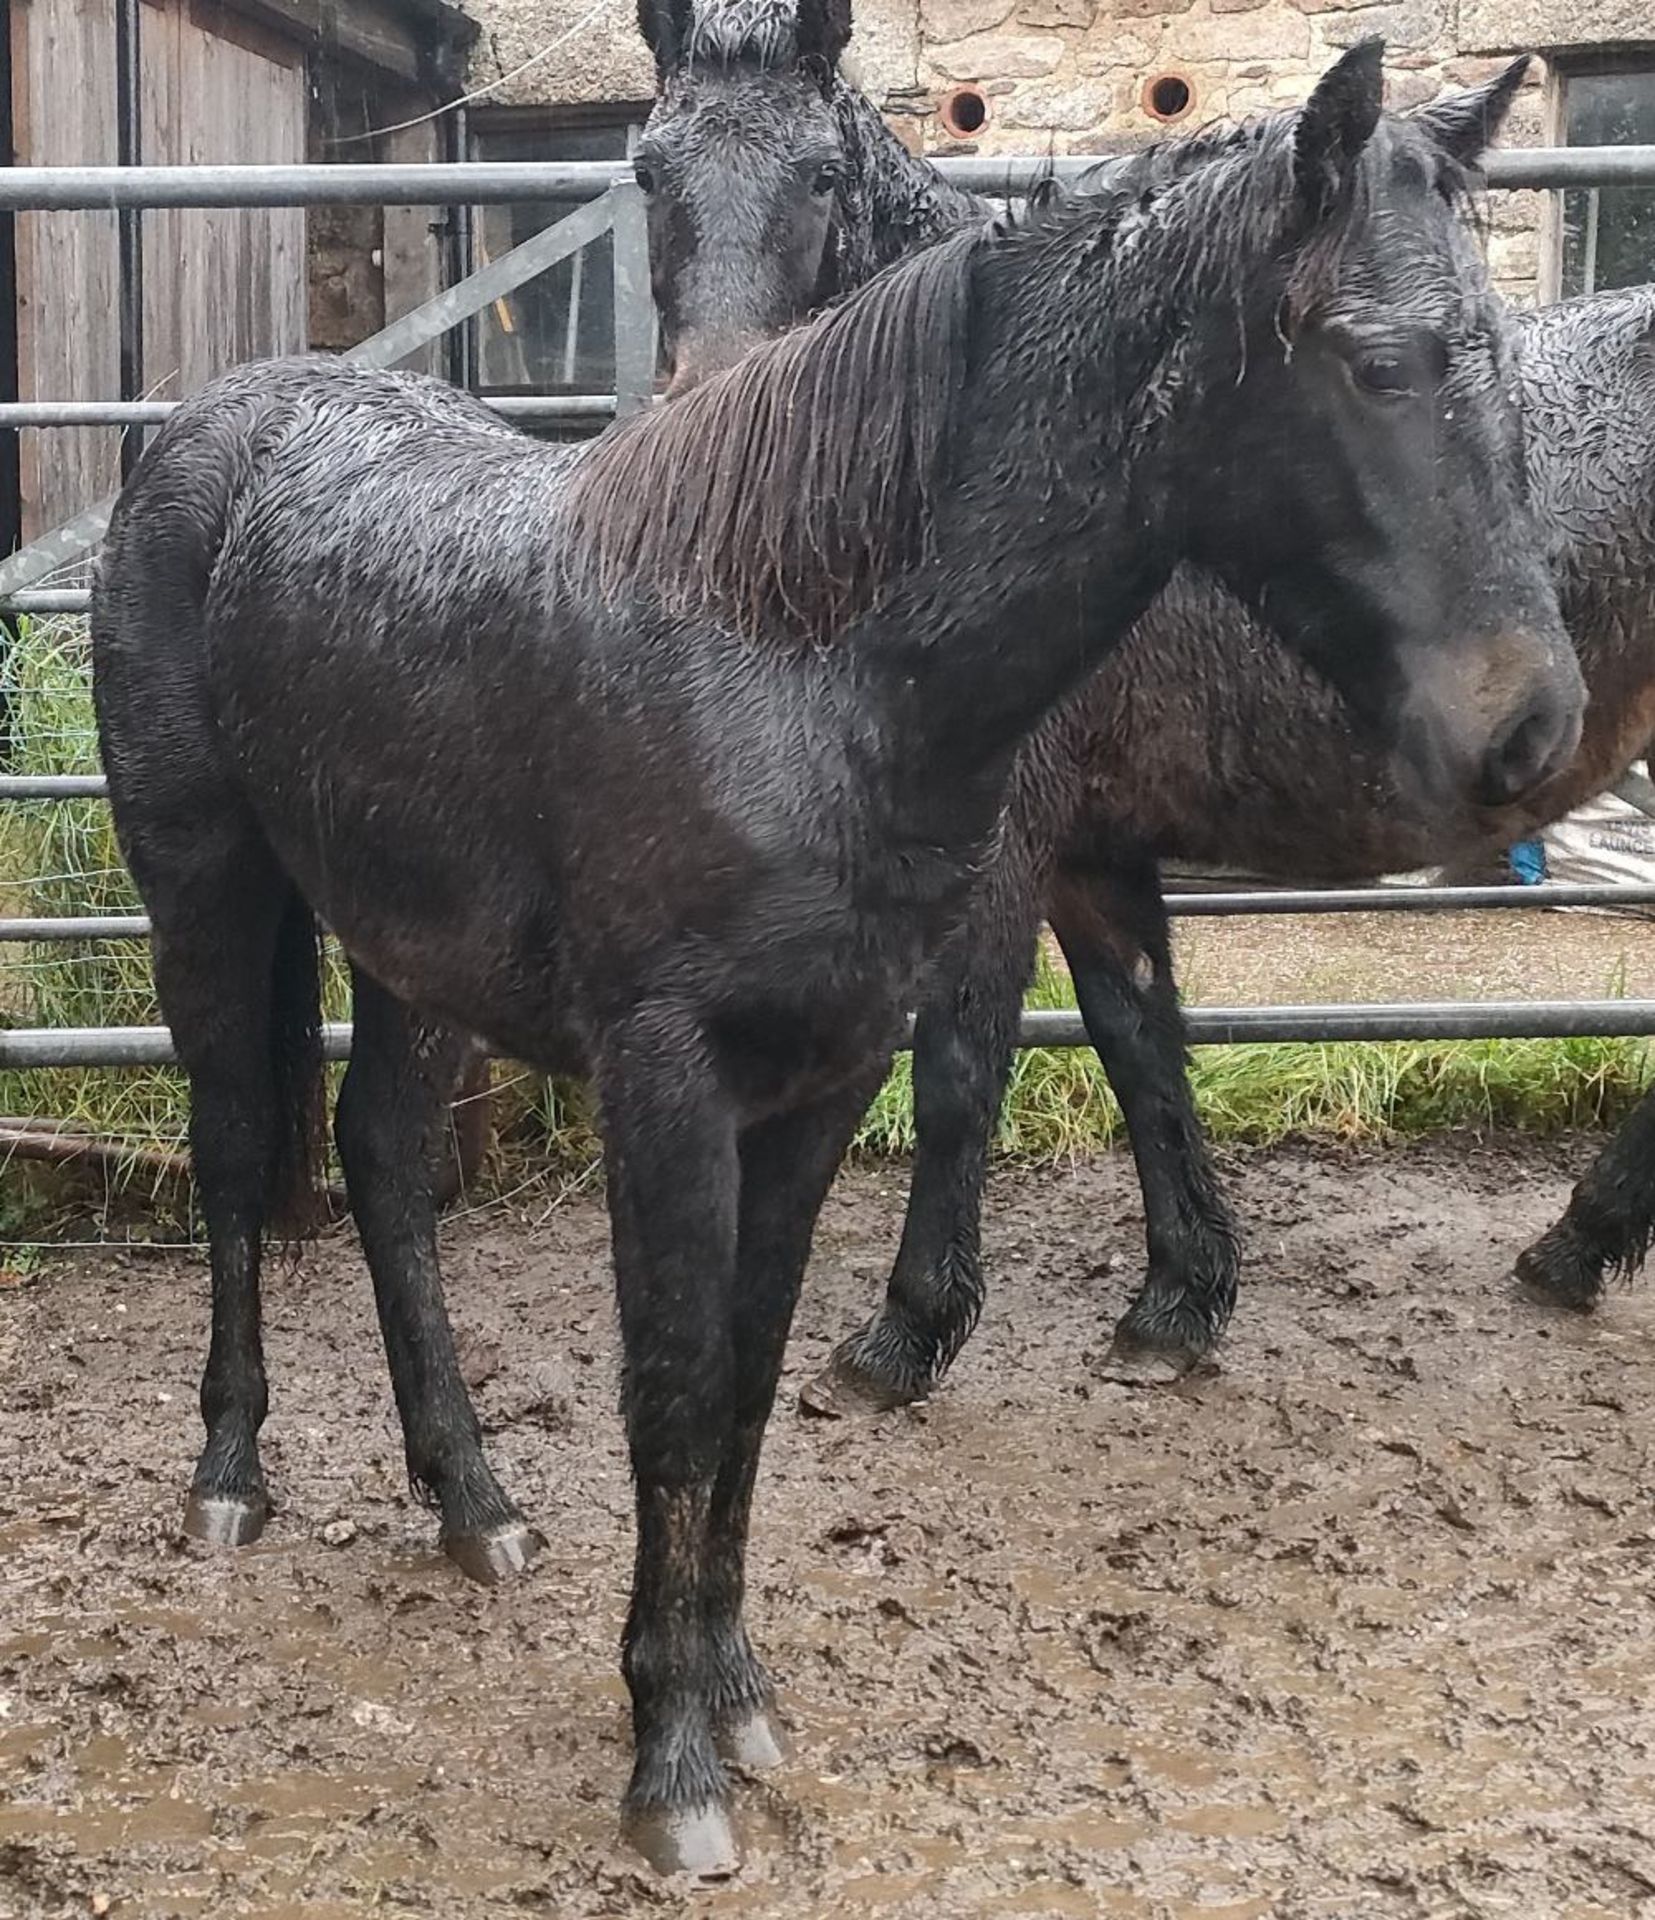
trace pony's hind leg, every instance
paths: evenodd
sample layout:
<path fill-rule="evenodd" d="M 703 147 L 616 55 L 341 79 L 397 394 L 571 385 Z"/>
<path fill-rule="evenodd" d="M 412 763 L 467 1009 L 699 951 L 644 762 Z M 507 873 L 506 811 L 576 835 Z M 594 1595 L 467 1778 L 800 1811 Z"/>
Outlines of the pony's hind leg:
<path fill-rule="evenodd" d="M 1116 1328 L 1114 1359 L 1129 1366 L 1182 1373 L 1214 1350 L 1234 1308 L 1240 1261 L 1238 1229 L 1216 1180 L 1190 1091 L 1184 1030 L 1174 977 L 1165 907 L 1154 863 L 1112 848 L 1106 864 L 1064 865 L 1052 882 L 1048 915 L 1070 971 L 1085 1026 L 1122 1108 L 1144 1199 L 1148 1261 L 1145 1283 Z"/>
<path fill-rule="evenodd" d="M 1643 1261 L 1655 1236 L 1655 1092 L 1646 1094 L 1612 1137 L 1572 1193 L 1566 1212 L 1548 1231 L 1519 1255 L 1514 1272 L 1520 1284 L 1544 1300 L 1585 1314 L 1599 1306 L 1609 1274 L 1630 1274 Z"/>
<path fill-rule="evenodd" d="M 210 1242 L 212 1332 L 199 1398 L 207 1436 L 186 1504 L 184 1531 L 215 1545 L 241 1545 L 260 1535 L 270 1509 L 257 1440 L 268 1406 L 260 1323 L 260 1241 L 271 1203 L 281 1204 L 283 1180 L 303 1182 L 319 1112 L 320 1058 L 317 1035 L 315 934 L 311 918 L 252 826 L 231 808 L 191 829 L 187 872 L 166 871 L 148 852 L 141 829 L 127 839 L 152 917 L 157 992 L 190 1084 L 193 1181 Z"/>
<path fill-rule="evenodd" d="M 472 1578 L 491 1584 L 521 1571 L 542 1543 L 500 1486 L 484 1458 L 479 1427 L 460 1369 L 440 1284 L 432 1180 L 439 1137 L 464 1044 L 459 1036 L 417 1020 L 403 1004 L 358 970 L 354 972 L 353 1054 L 337 1104 L 336 1133 L 351 1206 L 368 1263 L 401 1423 L 411 1485 L 440 1512 L 443 1550 Z"/>

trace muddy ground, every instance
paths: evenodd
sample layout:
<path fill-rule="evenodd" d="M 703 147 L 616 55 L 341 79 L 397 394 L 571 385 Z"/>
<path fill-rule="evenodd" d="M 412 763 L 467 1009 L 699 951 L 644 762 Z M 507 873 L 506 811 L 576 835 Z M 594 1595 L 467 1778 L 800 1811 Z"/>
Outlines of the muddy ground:
<path fill-rule="evenodd" d="M 1136 1273 L 1137 1196 L 1124 1159 L 996 1181 L 989 1234 L 995 1285 L 983 1332 L 929 1408 L 856 1426 L 801 1419 L 795 1393 L 881 1277 L 899 1216 L 899 1177 L 851 1174 L 829 1202 L 758 1506 L 753 1614 L 797 1734 L 791 1765 L 740 1795 L 752 1855 L 734 1887 L 695 1896 L 647 1880 L 611 1843 L 629 1741 L 615 1661 L 630 1541 L 601 1207 L 579 1200 L 534 1223 L 493 1211 L 449 1226 L 452 1302 L 469 1336 L 496 1459 L 551 1540 L 545 1560 L 513 1591 L 475 1591 L 432 1554 L 432 1524 L 407 1498 L 364 1275 L 342 1237 L 271 1281 L 269 1469 L 282 1509 L 261 1546 L 235 1559 L 180 1546 L 173 1527 L 193 1453 L 205 1277 L 196 1257 L 87 1256 L 0 1293 L 0 1913 L 246 1916 L 491 1915 L 967 1916 L 1611 1920 L 1655 1910 L 1655 1534 L 1650 1511 L 1655 1290 L 1622 1293 L 1590 1324 L 1512 1301 L 1502 1285 L 1507 1257 L 1554 1214 L 1594 1142 L 1555 1149 L 1456 1141 L 1387 1152 L 1276 1151 L 1229 1160 L 1251 1233 L 1251 1282 L 1220 1374 L 1173 1391 L 1112 1385 L 1101 1371 L 1106 1329 Z"/>

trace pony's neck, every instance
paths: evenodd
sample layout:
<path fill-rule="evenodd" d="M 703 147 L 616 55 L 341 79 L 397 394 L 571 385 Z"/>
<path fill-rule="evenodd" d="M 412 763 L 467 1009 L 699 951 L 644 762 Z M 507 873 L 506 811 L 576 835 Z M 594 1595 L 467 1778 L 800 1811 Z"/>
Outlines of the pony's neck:
<path fill-rule="evenodd" d="M 840 78 L 834 83 L 833 106 L 847 164 L 847 175 L 839 194 L 840 221 L 836 233 L 838 295 L 852 292 L 885 266 L 988 216 L 988 203 L 948 183 L 929 162 L 908 152 L 866 95 Z"/>
<path fill-rule="evenodd" d="M 898 581 L 875 613 L 880 631 L 870 637 L 891 694 L 930 749 L 931 765 L 969 767 L 1001 760 L 1102 662 L 1186 556 L 1195 504 L 1181 480 L 1207 466 L 1242 359 L 1239 334 L 1227 326 L 1196 331 L 1192 317 L 1234 295 L 1233 268 L 1191 266 L 1176 223 L 1138 225 L 1129 246 L 1110 246 L 1097 228 L 1078 220 L 1069 228 L 983 249 L 975 269 L 968 369 L 955 403 L 927 557 Z"/>

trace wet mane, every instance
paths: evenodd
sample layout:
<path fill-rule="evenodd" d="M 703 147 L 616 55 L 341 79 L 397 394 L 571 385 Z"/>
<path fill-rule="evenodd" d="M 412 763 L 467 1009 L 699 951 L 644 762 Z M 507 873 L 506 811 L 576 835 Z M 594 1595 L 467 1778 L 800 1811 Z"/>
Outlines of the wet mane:
<path fill-rule="evenodd" d="M 567 496 L 570 571 L 606 599 L 646 579 L 676 612 L 712 608 L 749 636 L 780 631 L 820 640 L 871 599 L 882 582 L 924 553 L 944 447 L 965 377 L 971 266 L 983 236 L 967 232 L 911 258 L 874 280 L 854 299 L 764 346 L 675 402 L 639 416 L 604 435 L 571 475 Z"/>
<path fill-rule="evenodd" d="M 1240 297 L 1245 264 L 1278 251 L 1294 203 L 1292 113 L 1167 142 L 1101 168 L 1088 186 L 1048 192 L 1018 217 L 979 223 L 886 269 L 842 305 L 761 348 L 667 407 L 654 409 L 604 435 L 571 473 L 565 500 L 571 582 L 605 599 L 648 590 L 676 615 L 707 611 L 744 634 L 821 643 L 874 603 L 893 577 L 926 557 L 967 372 L 978 264 L 1017 255 L 995 287 L 1040 280 L 1043 347 L 1105 324 L 1121 338 L 1153 317 L 1202 301 Z M 1335 280 L 1346 237 L 1367 213 L 1374 168 L 1388 165 L 1397 137 L 1430 154 L 1430 142 L 1391 123 L 1371 142 L 1344 203 L 1296 253 L 1288 289 L 1290 311 L 1305 312 Z"/>

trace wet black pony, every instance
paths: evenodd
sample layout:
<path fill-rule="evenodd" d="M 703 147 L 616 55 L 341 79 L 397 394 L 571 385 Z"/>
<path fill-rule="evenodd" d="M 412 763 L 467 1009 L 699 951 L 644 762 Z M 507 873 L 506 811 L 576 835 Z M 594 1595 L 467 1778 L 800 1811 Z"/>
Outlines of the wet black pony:
<path fill-rule="evenodd" d="M 192 1532 L 235 1543 L 264 1525 L 259 1244 L 272 1210 L 315 1156 L 316 920 L 337 932 L 356 979 L 356 1044 L 337 1112 L 338 1145 L 375 1288 L 414 1483 L 439 1509 L 448 1550 L 485 1578 L 521 1565 L 532 1536 L 486 1464 L 441 1304 L 427 1155 L 462 1034 L 542 1067 L 590 1071 L 601 1095 L 639 1541 L 624 1656 L 637 1736 L 628 1829 L 657 1862 L 720 1872 L 735 1858 L 722 1758 L 773 1759 L 772 1691 L 743 1625 L 744 1548 L 758 1456 L 817 1211 L 848 1139 L 995 843 L 1018 744 L 1097 664 L 1182 558 L 1199 558 L 1310 650 L 1397 758 L 1420 802 L 1451 808 L 1505 774 L 1517 734 L 1536 769 L 1573 749 L 1581 692 L 1521 490 L 1516 420 L 1500 384 L 1502 345 L 1459 214 L 1460 161 L 1426 130 L 1381 119 L 1379 48 L 1367 43 L 1334 66 L 1301 112 L 1146 154 L 1095 196 L 1056 200 L 1025 222 L 970 230 L 890 270 L 829 315 L 580 451 L 536 444 L 437 383 L 309 361 L 242 368 L 183 404 L 149 449 L 113 517 L 93 601 L 94 686 L 116 824 L 153 921 L 157 982 L 192 1088 L 192 1153 L 212 1250 L 213 1335 L 201 1392 L 207 1435 L 187 1510 Z"/>
<path fill-rule="evenodd" d="M 971 911 L 971 933 L 919 1016 L 914 1063 L 917 1146 L 906 1227 L 883 1309 L 844 1345 L 808 1399 L 824 1410 L 908 1400 L 931 1390 L 970 1333 L 983 1299 L 978 1223 L 987 1147 L 1010 1068 L 1017 1013 L 1043 908 L 1067 959 L 1086 1024 L 1122 1104 L 1143 1187 L 1149 1255 L 1146 1281 L 1116 1329 L 1117 1364 L 1177 1372 L 1213 1349 L 1235 1302 L 1240 1245 L 1190 1101 L 1159 861 L 1170 858 L 1297 882 L 1360 879 L 1499 849 L 1601 789 L 1645 743 L 1655 702 L 1655 359 L 1650 344 L 1655 295 L 1642 290 L 1511 317 L 1530 472 L 1555 558 L 1565 615 L 1592 692 L 1583 744 L 1568 768 L 1515 802 L 1421 816 L 1400 802 L 1388 763 L 1332 689 L 1216 581 L 1184 568 L 1086 692 L 1050 724 L 1018 765 L 1001 858 Z M 640 24 L 658 59 L 658 96 L 637 159 L 650 204 L 652 273 L 677 387 L 690 386 L 745 341 L 796 323 L 817 302 L 843 295 L 878 267 L 985 216 L 985 208 L 903 148 L 865 98 L 835 71 L 850 32 L 849 10 L 750 0 L 641 0 Z M 1465 156 L 1496 128 L 1527 63 L 1516 62 L 1493 85 L 1444 100 L 1421 120 Z M 1526 1274 L 1549 1273 L 1579 1236 L 1563 1235 L 1525 1263 Z M 822 208 L 800 196 L 806 177 L 828 194 Z"/>

